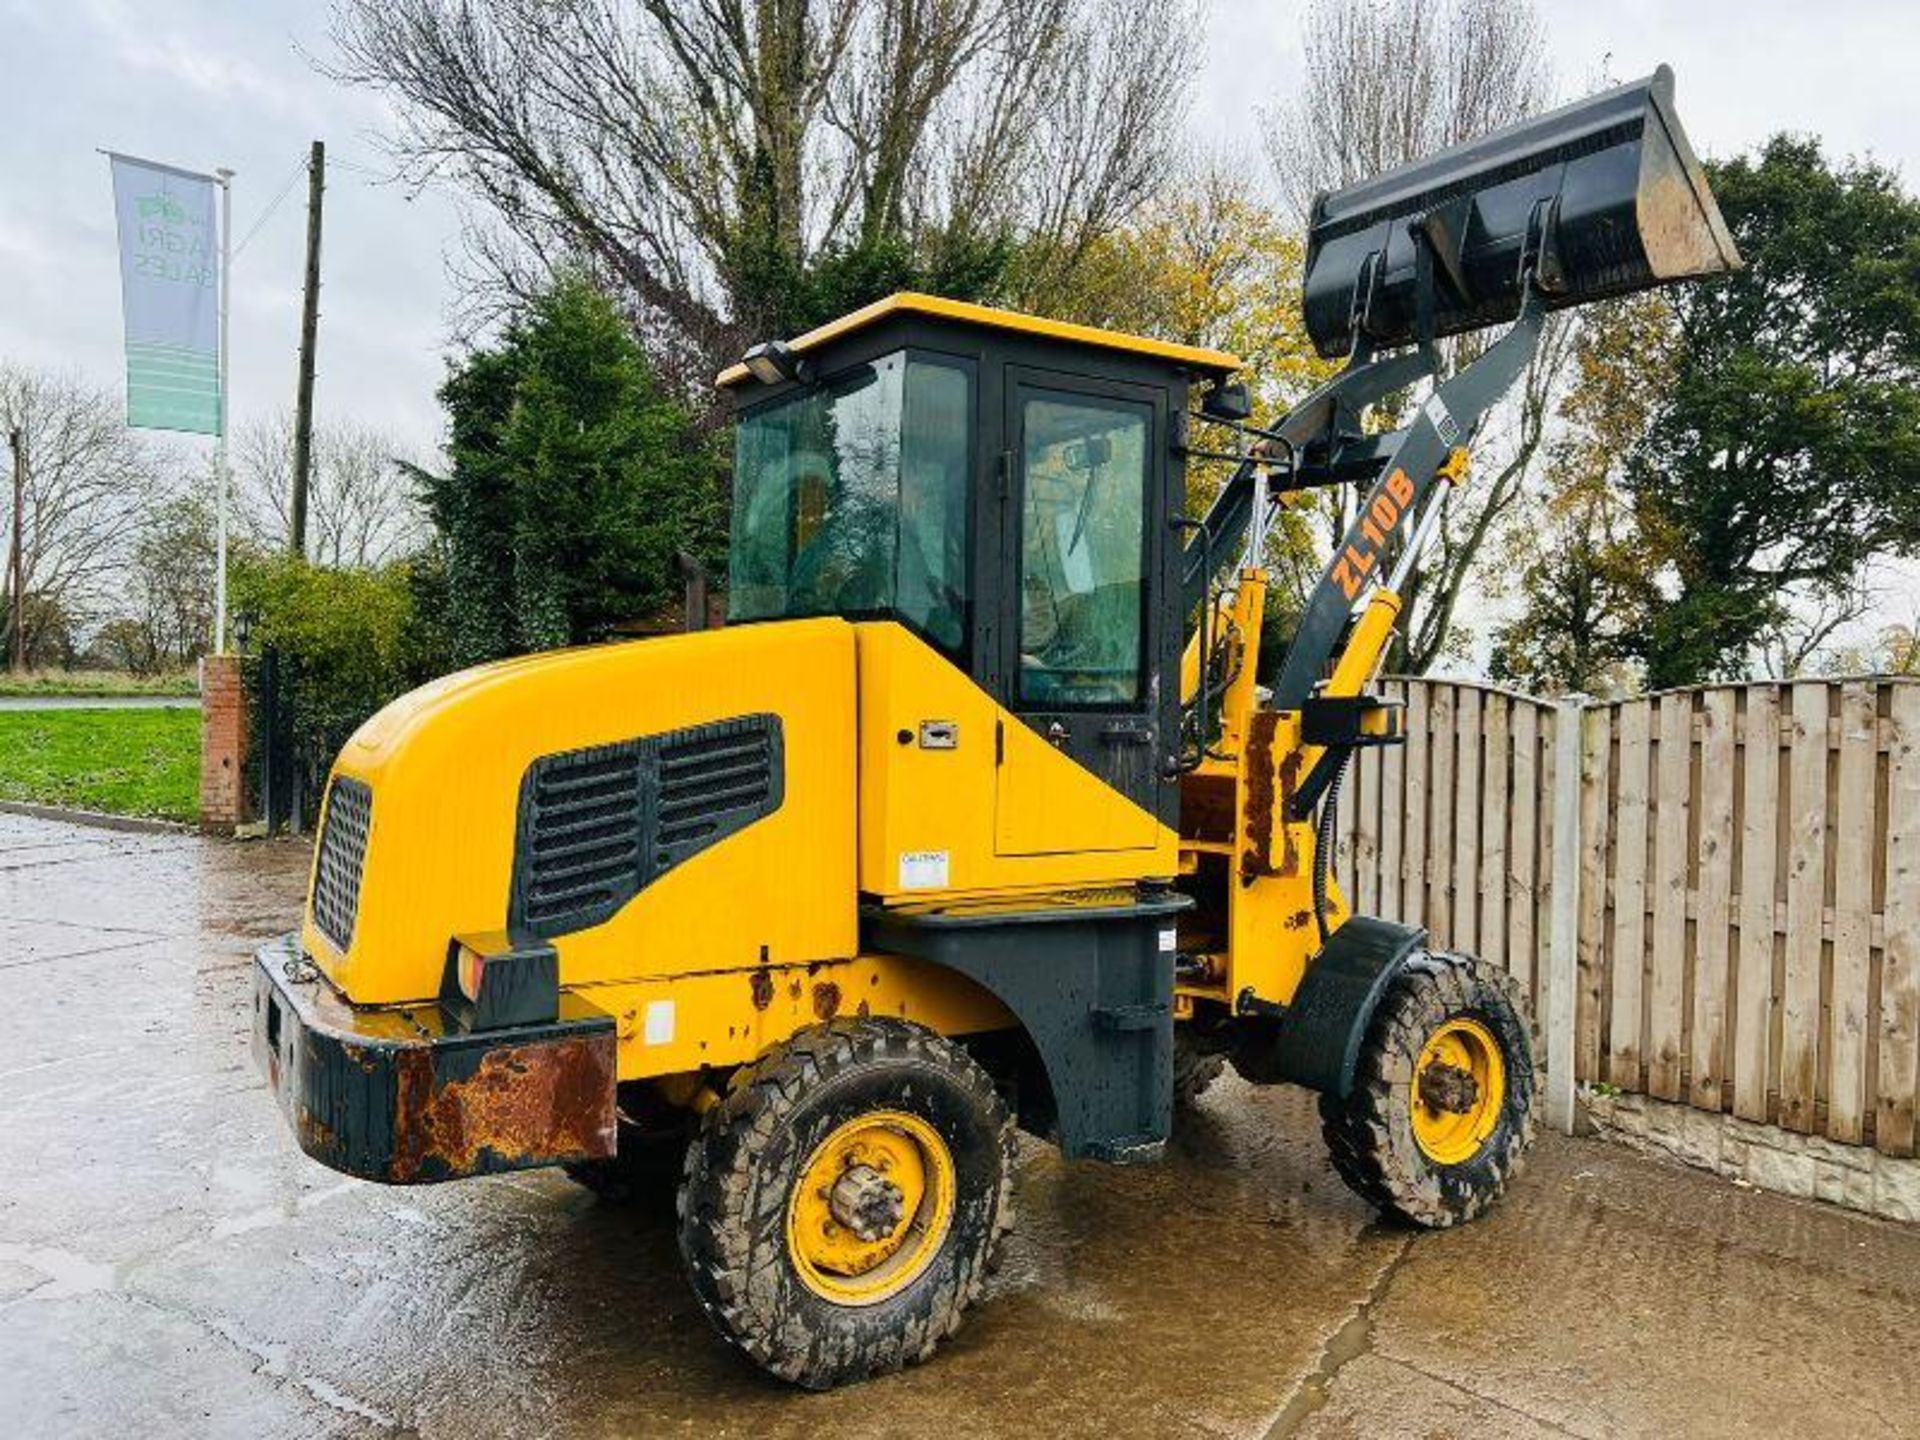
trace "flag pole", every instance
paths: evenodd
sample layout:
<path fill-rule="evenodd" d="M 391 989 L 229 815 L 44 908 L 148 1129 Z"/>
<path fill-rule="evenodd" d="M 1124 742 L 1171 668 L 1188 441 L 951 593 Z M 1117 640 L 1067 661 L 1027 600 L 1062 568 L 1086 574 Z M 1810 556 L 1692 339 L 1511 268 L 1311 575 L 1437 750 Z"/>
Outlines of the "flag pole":
<path fill-rule="evenodd" d="M 217 510 L 215 626 L 214 653 L 226 654 L 229 481 L 229 342 L 231 239 L 231 180 L 235 172 L 223 166 L 214 172 L 221 191 L 221 251 L 218 321 L 219 379 L 219 431 L 217 441 Z"/>

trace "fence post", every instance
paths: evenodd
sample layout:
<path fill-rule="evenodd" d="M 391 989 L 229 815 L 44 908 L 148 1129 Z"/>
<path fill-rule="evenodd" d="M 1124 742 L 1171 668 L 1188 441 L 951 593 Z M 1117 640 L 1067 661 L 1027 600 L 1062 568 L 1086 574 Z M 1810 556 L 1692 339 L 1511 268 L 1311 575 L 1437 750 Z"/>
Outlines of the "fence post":
<path fill-rule="evenodd" d="M 1554 831 L 1550 941 L 1545 1010 L 1547 1057 L 1546 1119 L 1549 1126 L 1569 1135 L 1573 1132 L 1575 1085 L 1575 1037 L 1578 985 L 1578 919 L 1580 903 L 1583 723 L 1588 697 L 1576 694 L 1564 697 L 1556 707 L 1554 792 L 1552 798 Z"/>

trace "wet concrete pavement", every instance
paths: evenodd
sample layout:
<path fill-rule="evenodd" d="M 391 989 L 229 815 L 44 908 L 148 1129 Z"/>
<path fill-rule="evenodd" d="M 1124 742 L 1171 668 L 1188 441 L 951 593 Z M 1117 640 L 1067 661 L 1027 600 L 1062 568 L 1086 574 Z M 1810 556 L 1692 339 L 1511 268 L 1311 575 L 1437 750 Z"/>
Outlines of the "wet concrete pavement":
<path fill-rule="evenodd" d="M 904 1375 L 820 1397 L 770 1383 L 714 1340 L 681 1279 L 666 1218 L 601 1206 L 551 1171 L 402 1191 L 347 1181 L 298 1155 L 246 1053 L 249 946 L 290 924 L 305 877 L 297 846 L 212 844 L 190 836 L 123 835 L 0 815 L 0 1432 L 27 1435 L 425 1435 L 1008 1436 L 1920 1435 L 1920 1231 L 1762 1194 L 1592 1142 L 1543 1138 L 1533 1167 L 1494 1217 L 1455 1233 L 1415 1237 L 1376 1225 L 1327 1170 L 1306 1097 L 1223 1082 L 1182 1129 L 1168 1164 L 1134 1171 L 1064 1163 L 1044 1146 L 1024 1150 L 1017 1233 L 988 1300 L 936 1360 Z"/>

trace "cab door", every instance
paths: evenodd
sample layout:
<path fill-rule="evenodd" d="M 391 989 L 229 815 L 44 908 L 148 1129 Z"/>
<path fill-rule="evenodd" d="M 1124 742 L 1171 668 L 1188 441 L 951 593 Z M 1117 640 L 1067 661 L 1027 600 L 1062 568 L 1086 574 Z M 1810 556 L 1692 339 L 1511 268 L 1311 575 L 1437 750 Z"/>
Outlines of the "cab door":
<path fill-rule="evenodd" d="M 1165 683 L 1171 629 L 1160 573 L 1167 563 L 1168 468 L 1165 455 L 1166 392 L 1014 367 L 1007 375 L 1003 558 L 1011 584 L 1003 587 L 1004 703 L 1045 746 L 1002 741 L 996 804 L 996 849 L 1005 855 L 1152 847 L 1161 813 L 1177 801 L 1161 775 L 1174 725 Z M 1104 784 L 1092 793 L 1057 763 L 1060 755 Z"/>

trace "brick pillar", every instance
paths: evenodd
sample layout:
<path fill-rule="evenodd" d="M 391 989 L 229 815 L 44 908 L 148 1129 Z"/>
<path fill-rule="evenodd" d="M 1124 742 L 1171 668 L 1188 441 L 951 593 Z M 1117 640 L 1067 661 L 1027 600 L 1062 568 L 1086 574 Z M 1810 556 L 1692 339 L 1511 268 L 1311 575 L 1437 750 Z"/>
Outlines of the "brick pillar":
<path fill-rule="evenodd" d="M 200 793 L 200 826 L 204 833 L 230 834 L 249 818 L 249 798 L 246 792 L 247 708 L 238 655 L 207 656 L 201 661 L 202 733 Z"/>

